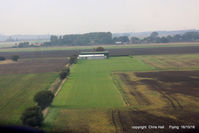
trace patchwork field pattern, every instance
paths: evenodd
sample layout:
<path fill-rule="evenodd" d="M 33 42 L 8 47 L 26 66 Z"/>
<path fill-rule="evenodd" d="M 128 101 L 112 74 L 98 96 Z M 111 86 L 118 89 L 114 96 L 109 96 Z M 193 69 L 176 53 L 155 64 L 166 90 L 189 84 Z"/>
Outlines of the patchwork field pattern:
<path fill-rule="evenodd" d="M 43 128 L 47 130 L 73 132 L 105 132 L 110 133 L 114 132 L 118 133 L 127 132 L 137 132 L 137 130 L 132 130 L 130 126 L 137 125 L 154 125 L 161 124 L 166 126 L 169 124 L 175 125 L 186 124 L 194 124 L 198 126 L 199 106 L 198 102 L 199 98 L 198 92 L 199 66 L 199 55 L 198 46 L 172 47 L 167 47 L 139 48 L 134 48 L 110 49 L 110 55 L 114 56 L 127 55 L 143 55 L 138 56 L 112 57 L 106 60 L 90 60 L 80 61 L 71 67 L 71 73 L 63 87 L 55 98 L 52 105 L 49 110 L 44 122 Z M 49 88 L 50 84 L 58 77 L 58 73 L 64 66 L 67 62 L 66 57 L 81 51 L 81 50 L 42 51 L 39 49 L 29 52 L 1 52 L 0 55 L 8 58 L 12 55 L 16 54 L 20 56 L 20 60 L 16 63 L 0 64 L 0 124 L 21 124 L 19 118 L 24 109 L 35 104 L 32 99 L 36 92 Z M 174 54 L 172 55 L 163 55 L 165 54 Z"/>
<path fill-rule="evenodd" d="M 55 126 L 57 130 L 61 122 L 62 124 L 63 130 L 67 130 L 71 131 L 72 130 L 77 132 L 78 125 L 71 125 L 68 127 L 67 119 L 71 113 L 67 111 L 72 109 L 77 111 L 73 112 L 79 112 L 83 111 L 86 113 L 81 115 L 81 119 L 78 123 L 84 125 L 86 120 L 90 117 L 96 113 L 90 113 L 93 111 L 85 111 L 88 110 L 92 110 L 97 109 L 93 112 L 96 112 L 105 116 L 109 115 L 109 118 L 101 117 L 108 123 L 112 124 L 108 126 L 110 131 L 115 128 L 112 123 L 111 110 L 110 108 L 114 108 L 125 107 L 126 105 L 117 87 L 112 79 L 111 71 L 140 71 L 153 70 L 153 67 L 146 65 L 141 61 L 135 58 L 127 57 L 116 57 L 105 60 L 89 60 L 79 61 L 77 65 L 73 65 L 71 69 L 71 73 L 67 81 L 54 100 L 52 106 L 49 111 L 45 120 L 46 126 L 47 128 Z M 87 126 L 87 130 L 92 130 L 90 121 Z M 108 128 L 102 123 L 98 125 L 102 128 Z M 99 118 L 91 124 L 97 124 Z M 101 131 L 94 128 L 99 132 Z M 78 128 L 84 128 L 82 126 Z M 106 111 L 110 109 L 110 111 Z"/>
<path fill-rule="evenodd" d="M 131 129 L 132 126 L 141 125 L 164 125 L 166 129 L 161 132 L 170 132 L 167 125 L 178 125 L 191 124 L 198 127 L 199 123 L 197 121 L 199 118 L 199 105 L 197 101 L 199 100 L 198 91 L 199 81 L 199 71 L 197 71 L 197 64 L 189 67 L 187 66 L 181 66 L 181 67 L 170 65 L 160 68 L 155 65 L 152 65 L 146 62 L 144 64 L 144 58 L 153 59 L 154 56 L 130 56 L 128 57 L 113 57 L 107 60 L 87 60 L 78 62 L 78 64 L 72 66 L 71 70 L 71 74 L 64 86 L 55 98 L 53 103 L 45 120 L 44 129 L 54 131 L 77 132 L 111 132 L 124 133 L 138 132 L 140 131 Z M 193 59 L 197 59 L 198 54 L 193 54 L 191 55 L 176 55 L 173 57 L 176 62 L 184 61 L 188 62 Z M 156 130 L 142 130 L 141 132 L 160 132 Z M 162 56 L 162 58 L 167 58 L 168 55 Z M 180 69 L 184 71 L 175 71 Z M 166 59 L 162 61 L 167 61 Z"/>
<path fill-rule="evenodd" d="M 172 54 L 170 55 L 177 54 L 198 54 L 199 52 L 199 44 L 195 45 L 197 46 L 192 46 L 191 44 L 183 45 L 179 47 L 175 47 L 175 45 L 166 45 L 166 47 L 161 47 L 165 45 L 163 45 L 159 44 L 159 45 L 155 47 L 148 45 L 141 45 L 137 47 L 130 47 L 122 46 L 118 48 L 117 46 L 111 47 L 110 49 L 106 49 L 109 51 L 111 57 L 112 56 L 119 56 L 138 55 L 165 55 Z M 87 49 L 86 45 L 84 49 L 84 47 L 80 49 L 73 48 L 73 49 L 66 50 L 62 47 L 56 49 L 56 47 L 40 48 L 30 48 L 6 49 L 0 49 L 0 56 L 3 56 L 9 59 L 12 55 L 19 55 L 21 59 L 28 58 L 53 58 L 68 57 L 73 55 L 74 54 L 78 54 L 83 51 L 92 51 L 90 50 L 94 48 L 88 49 Z M 96 45 L 95 48 L 97 47 Z"/>

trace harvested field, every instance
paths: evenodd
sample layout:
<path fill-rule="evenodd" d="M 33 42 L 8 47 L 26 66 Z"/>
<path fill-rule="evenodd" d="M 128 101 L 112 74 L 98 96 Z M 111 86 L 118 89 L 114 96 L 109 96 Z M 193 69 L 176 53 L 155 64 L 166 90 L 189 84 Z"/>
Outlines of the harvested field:
<path fill-rule="evenodd" d="M 172 131 L 173 130 L 169 129 L 169 125 L 183 125 L 183 122 L 182 122 L 178 120 L 167 117 L 159 116 L 139 110 L 127 109 L 129 110 L 118 110 L 118 112 L 116 116 L 114 117 L 118 117 L 120 121 L 119 122 L 121 123 L 122 131 L 125 133 L 144 133 L 142 132 L 151 133 L 158 133 L 162 132 L 167 133 Z M 160 126 L 159 128 L 163 127 L 164 125 L 164 129 L 149 129 L 153 126 Z M 147 128 L 145 129 L 136 129 L 136 126 L 144 126 Z M 178 130 L 174 130 L 175 133 Z"/>
<path fill-rule="evenodd" d="M 199 46 L 185 46 L 183 47 L 159 47 L 153 48 L 155 47 L 149 48 L 131 48 L 109 49 L 107 50 L 110 52 L 110 56 L 117 56 L 136 55 L 156 55 L 175 54 L 188 54 L 199 53 Z M 71 56 L 71 55 L 80 53 L 82 51 L 91 51 L 87 49 L 88 50 L 63 50 L 45 51 L 38 51 L 40 50 L 25 52 L 0 52 L 0 56 L 5 56 L 6 58 L 10 58 L 11 55 L 19 55 L 21 59 L 22 58 L 44 58 L 49 57 L 47 58 L 56 57 L 66 57 Z"/>
<path fill-rule="evenodd" d="M 118 81 L 124 92 L 123 95 L 129 104 L 131 108 L 127 109 L 119 109 L 118 108 L 116 118 L 117 116 L 124 132 L 155 132 L 170 132 L 173 130 L 169 129 L 169 125 L 179 125 L 177 126 L 186 125 L 194 125 L 199 130 L 199 103 L 197 102 L 199 99 L 199 71 L 197 70 L 195 71 L 171 71 L 149 72 L 142 72 L 116 73 L 115 76 L 119 75 L 120 82 Z M 147 126 L 152 125 L 165 125 L 165 130 L 141 130 L 132 129 L 131 126 L 137 126 L 139 125 L 143 125 Z M 178 130 L 186 133 L 187 131 L 191 132 L 191 130 Z M 177 129 L 173 131 L 178 131 Z"/>
<path fill-rule="evenodd" d="M 167 94 L 170 95 L 175 94 L 179 94 L 191 96 L 198 97 L 199 99 L 199 71 L 164 71 L 162 72 L 154 72 L 140 73 L 136 73 L 137 78 L 138 77 L 145 78 L 152 78 L 150 79 L 146 79 L 139 81 L 142 83 L 150 86 L 149 89 L 160 89 L 156 91 L 163 91 Z M 162 84 L 164 85 L 159 85 Z"/>
<path fill-rule="evenodd" d="M 102 110 L 86 110 L 66 109 L 62 109 L 59 114 L 55 123 L 54 129 L 51 131 L 60 132 L 79 133 L 89 133 L 87 132 L 96 133 L 94 132 L 103 133 L 108 133 L 115 132 L 115 128 L 111 120 L 111 115 L 110 111 Z"/>
<path fill-rule="evenodd" d="M 152 66 L 158 69 L 162 70 L 177 69 L 177 70 L 181 69 L 198 69 L 199 67 L 199 54 L 185 54 L 181 55 L 159 55 L 143 56 L 142 56 L 137 57 L 147 64 Z"/>
<path fill-rule="evenodd" d="M 69 61 L 65 58 L 46 58 L 42 59 L 30 59 L 28 60 L 22 59 L 15 63 L 9 64 L 0 64 L 0 74 L 12 74 L 29 73 L 33 73 L 50 72 L 59 72 L 68 62 Z"/>
<path fill-rule="evenodd" d="M 22 52 L 0 52 L 0 56 L 5 56 L 3 57 L 9 58 L 13 55 L 18 55 L 21 56 L 19 57 L 23 59 L 32 58 L 58 58 L 62 57 L 60 58 L 65 58 L 74 54 L 78 52 L 79 51 L 71 50 L 62 50 L 58 51 L 38 51 Z"/>

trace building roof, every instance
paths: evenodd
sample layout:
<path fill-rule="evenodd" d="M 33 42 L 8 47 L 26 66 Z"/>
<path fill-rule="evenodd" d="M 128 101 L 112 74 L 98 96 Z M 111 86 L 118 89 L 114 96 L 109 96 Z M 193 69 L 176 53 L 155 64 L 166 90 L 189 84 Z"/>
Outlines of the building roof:
<path fill-rule="evenodd" d="M 81 52 L 80 56 L 81 55 L 90 54 L 106 54 L 110 52 L 107 51 L 96 51 L 92 52 Z"/>
<path fill-rule="evenodd" d="M 104 56 L 104 54 L 94 54 L 88 55 L 89 54 L 85 55 L 80 55 L 77 57 L 93 57 L 93 56 L 97 57 Z"/>

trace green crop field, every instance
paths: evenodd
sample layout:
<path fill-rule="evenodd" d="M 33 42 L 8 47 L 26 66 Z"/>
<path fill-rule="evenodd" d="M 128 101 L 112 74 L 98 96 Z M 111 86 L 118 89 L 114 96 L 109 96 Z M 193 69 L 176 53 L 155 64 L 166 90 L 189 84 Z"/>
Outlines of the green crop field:
<path fill-rule="evenodd" d="M 66 84 L 65 84 L 60 92 L 53 102 L 53 106 L 65 106 L 65 108 L 76 108 L 83 107 L 87 108 L 94 107 L 119 107 L 123 106 L 123 102 L 121 97 L 111 78 L 111 72 L 114 71 L 127 71 L 132 70 L 137 71 L 142 70 L 151 70 L 154 68 L 144 64 L 144 63 L 136 59 L 128 57 L 119 57 L 117 58 L 112 58 L 105 60 L 87 60 L 78 62 L 78 65 L 74 65 L 71 70 L 71 74 Z"/>
<path fill-rule="evenodd" d="M 20 118 L 21 114 L 26 108 L 31 106 L 35 104 L 33 101 L 34 94 L 41 90 L 48 89 L 51 84 L 57 77 L 57 73 L 52 73 L 48 72 L 50 73 L 21 74 L 1 74 L 0 77 L 0 124 L 6 124 L 4 125 L 11 124 L 21 124 Z"/>

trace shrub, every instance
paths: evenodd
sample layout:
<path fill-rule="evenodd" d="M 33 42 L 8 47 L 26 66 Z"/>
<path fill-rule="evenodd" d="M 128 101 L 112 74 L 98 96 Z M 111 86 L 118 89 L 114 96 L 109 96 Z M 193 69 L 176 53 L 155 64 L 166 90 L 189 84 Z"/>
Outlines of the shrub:
<path fill-rule="evenodd" d="M 34 101 L 37 102 L 38 106 L 40 106 L 42 110 L 44 109 L 52 103 L 54 96 L 54 95 L 51 91 L 43 90 L 45 91 L 41 91 L 37 93 L 34 97 Z"/>
<path fill-rule="evenodd" d="M 72 65 L 72 64 L 76 64 L 77 60 L 77 55 L 74 55 L 70 57 L 69 63 Z"/>
<path fill-rule="evenodd" d="M 35 106 L 28 108 L 22 113 L 21 120 L 24 125 L 35 127 L 40 127 L 42 123 L 43 119 L 43 115 L 40 107 L 38 106 Z"/>
<path fill-rule="evenodd" d="M 0 59 L 0 61 L 4 61 L 6 58 L 1 56 Z"/>
<path fill-rule="evenodd" d="M 133 55 L 129 55 L 130 58 L 133 58 Z"/>
<path fill-rule="evenodd" d="M 18 55 L 14 55 L 10 58 L 14 61 L 18 61 L 19 57 Z"/>
<path fill-rule="evenodd" d="M 106 50 L 102 47 L 97 47 L 97 48 L 93 50 L 97 51 L 104 51 Z"/>
<path fill-rule="evenodd" d="M 64 68 L 59 74 L 60 79 L 62 80 L 67 77 L 70 73 L 70 68 L 68 67 L 66 68 Z"/>

